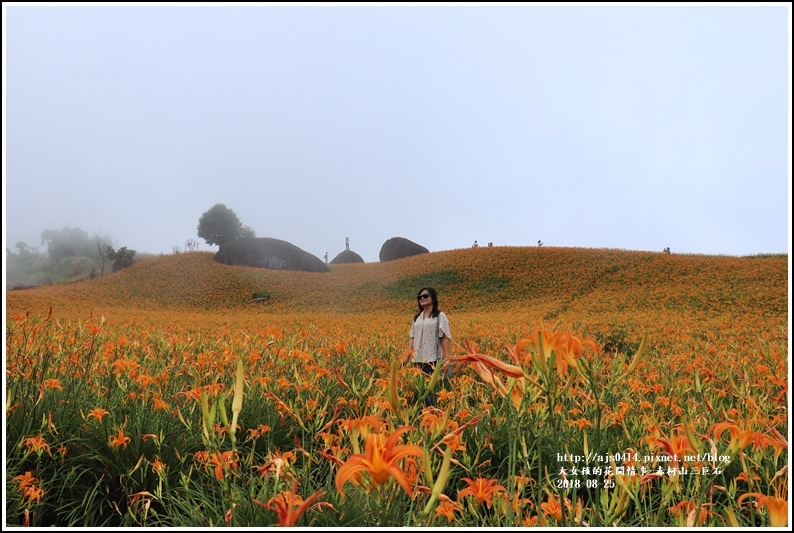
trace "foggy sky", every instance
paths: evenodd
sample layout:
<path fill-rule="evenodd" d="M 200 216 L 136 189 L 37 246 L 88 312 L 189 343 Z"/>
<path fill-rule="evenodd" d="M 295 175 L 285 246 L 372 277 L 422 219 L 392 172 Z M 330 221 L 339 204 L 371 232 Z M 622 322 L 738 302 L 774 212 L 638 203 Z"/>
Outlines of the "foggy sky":
<path fill-rule="evenodd" d="M 321 258 L 344 251 L 345 242 L 368 262 L 376 261 L 383 241 L 399 235 L 436 251 L 480 245 L 559 246 L 735 255 L 788 252 L 790 237 L 790 9 L 789 5 L 733 6 L 139 6 L 31 6 L 3 4 L 4 101 L 4 245 L 13 250 L 17 241 L 39 246 L 42 230 L 69 227 L 112 234 L 117 244 L 145 253 L 167 253 L 195 238 L 204 250 L 218 250 L 195 235 L 199 217 L 216 203 L 224 203 L 261 237 L 284 239 Z"/>

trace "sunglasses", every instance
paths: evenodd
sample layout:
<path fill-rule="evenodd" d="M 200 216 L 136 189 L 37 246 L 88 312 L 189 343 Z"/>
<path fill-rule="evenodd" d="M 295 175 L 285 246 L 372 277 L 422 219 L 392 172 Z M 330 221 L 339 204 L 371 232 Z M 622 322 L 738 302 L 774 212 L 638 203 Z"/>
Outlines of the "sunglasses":
<path fill-rule="evenodd" d="M 430 298 L 431 296 L 431 295 L 426 293 L 421 295 L 420 295 L 416 298 L 419 300 L 425 299 L 426 298 Z"/>

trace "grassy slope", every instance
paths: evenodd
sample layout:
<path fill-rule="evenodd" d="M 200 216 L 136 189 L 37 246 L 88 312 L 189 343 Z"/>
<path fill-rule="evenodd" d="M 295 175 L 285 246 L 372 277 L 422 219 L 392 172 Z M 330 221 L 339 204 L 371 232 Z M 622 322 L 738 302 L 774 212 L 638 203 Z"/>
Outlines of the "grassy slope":
<path fill-rule="evenodd" d="M 152 257 L 114 275 L 84 283 L 7 292 L 7 309 L 10 314 L 28 311 L 39 312 L 52 305 L 62 312 L 84 313 L 120 307 L 147 310 L 178 310 L 196 312 L 252 308 L 279 313 L 304 311 L 340 313 L 411 309 L 416 291 L 427 284 L 437 287 L 445 309 L 455 312 L 480 312 L 497 307 L 533 308 L 550 318 L 574 306 L 586 306 L 590 311 L 695 310 L 710 312 L 753 313 L 784 315 L 787 311 L 788 260 L 786 256 L 747 258 L 723 256 L 680 255 L 601 249 L 498 247 L 435 252 L 391 262 L 343 265 L 333 265 L 330 273 L 290 272 L 222 265 L 213 261 L 213 254 L 205 252 Z M 269 302 L 261 306 L 251 303 L 252 295 L 264 291 L 272 295 Z"/>

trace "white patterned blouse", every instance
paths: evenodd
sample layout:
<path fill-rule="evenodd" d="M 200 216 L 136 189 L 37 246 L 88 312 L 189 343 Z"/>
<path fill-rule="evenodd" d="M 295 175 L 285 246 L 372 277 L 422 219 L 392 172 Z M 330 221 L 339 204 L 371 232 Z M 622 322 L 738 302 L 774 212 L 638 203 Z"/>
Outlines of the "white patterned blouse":
<path fill-rule="evenodd" d="M 445 313 L 440 312 L 438 316 L 438 322 L 436 317 L 425 318 L 422 311 L 413 324 L 410 333 L 410 337 L 414 339 L 413 343 L 414 351 L 412 362 L 417 363 L 427 363 L 435 361 L 442 358 L 443 354 L 440 341 L 441 337 L 452 338 L 450 331 L 448 319 Z M 438 337 L 435 336 L 438 329 Z"/>

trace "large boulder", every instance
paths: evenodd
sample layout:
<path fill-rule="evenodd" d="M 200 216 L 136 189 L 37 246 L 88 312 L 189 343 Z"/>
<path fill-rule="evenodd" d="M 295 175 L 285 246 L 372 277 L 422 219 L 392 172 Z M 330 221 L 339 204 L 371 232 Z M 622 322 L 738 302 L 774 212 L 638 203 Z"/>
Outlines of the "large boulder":
<path fill-rule="evenodd" d="M 379 256 L 381 262 L 390 261 L 424 253 L 429 253 L 428 249 L 405 238 L 399 237 L 394 237 L 387 240 L 382 246 Z"/>
<path fill-rule="evenodd" d="M 257 267 L 279 270 L 291 270 L 313 272 L 326 272 L 331 269 L 320 259 L 286 241 L 270 238 L 243 238 L 234 240 L 221 246 L 215 256 L 215 260 L 222 263 L 231 265 Z"/>
<path fill-rule="evenodd" d="M 361 256 L 354 252 L 350 250 L 345 250 L 338 254 L 331 262 L 333 264 L 340 264 L 361 263 L 365 262 Z"/>

